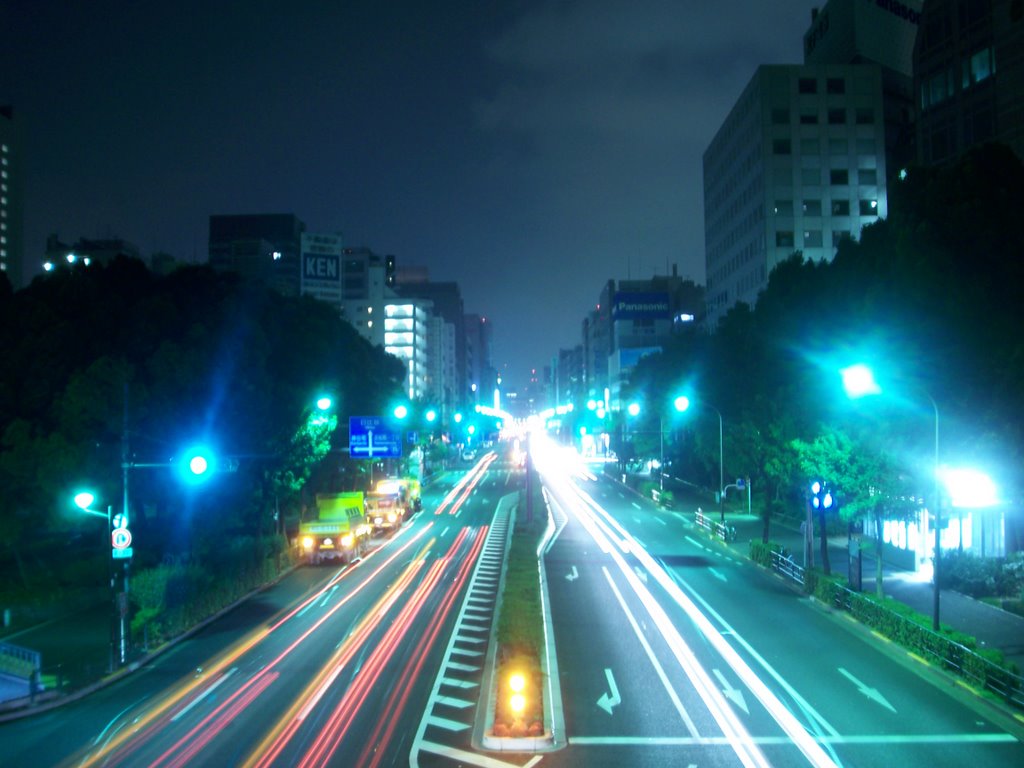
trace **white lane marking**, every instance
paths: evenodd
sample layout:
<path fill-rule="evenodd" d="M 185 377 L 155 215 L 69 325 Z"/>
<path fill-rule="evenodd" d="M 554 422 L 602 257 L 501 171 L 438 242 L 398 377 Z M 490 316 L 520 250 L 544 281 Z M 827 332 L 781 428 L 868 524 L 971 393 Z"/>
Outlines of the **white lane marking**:
<path fill-rule="evenodd" d="M 489 756 L 459 749 L 452 747 L 423 740 L 419 742 L 418 747 L 422 751 L 443 756 L 462 763 L 483 768 L 533 768 L 541 759 L 542 755 L 536 755 L 530 760 L 522 765 L 501 761 Z"/>
<path fill-rule="evenodd" d="M 639 504 L 635 502 L 631 502 L 632 506 L 638 510 L 642 509 L 642 508 Z"/>
<path fill-rule="evenodd" d="M 843 668 L 841 667 L 837 670 L 858 688 L 860 692 L 868 698 L 878 703 L 891 711 L 892 713 L 896 714 L 896 710 L 877 689 L 869 687 Z"/>
<path fill-rule="evenodd" d="M 815 738 L 820 744 L 837 745 L 941 744 L 961 744 L 982 743 L 993 744 L 1018 742 L 1013 735 L 1006 733 L 987 733 L 981 734 L 965 733 L 961 734 L 915 734 L 824 736 Z M 716 746 L 731 747 L 728 737 L 722 736 L 700 737 L 634 737 L 572 736 L 568 738 L 569 744 L 607 746 Z M 792 741 L 784 735 L 774 736 L 750 736 L 750 742 L 763 746 L 791 745 Z"/>
<path fill-rule="evenodd" d="M 726 583 L 727 577 L 716 569 L 712 567 L 709 567 L 708 570 L 711 574 L 721 581 Z"/>
<path fill-rule="evenodd" d="M 434 715 L 430 715 L 427 720 L 428 724 L 435 726 L 454 732 L 459 732 L 470 727 L 468 724 L 461 723 L 445 718 Z"/>
<path fill-rule="evenodd" d="M 749 710 L 744 698 L 741 690 L 732 687 L 731 683 L 724 676 L 718 668 L 712 670 L 714 675 L 717 677 L 723 690 L 724 695 L 742 709 L 745 713 L 749 715 Z"/>
<path fill-rule="evenodd" d="M 237 671 L 237 667 L 231 669 L 211 685 L 203 692 L 171 718 L 171 722 L 176 722 L 195 706 L 209 695 L 232 675 Z"/>
<path fill-rule="evenodd" d="M 653 517 L 654 521 L 664 526 L 667 526 L 667 522 L 663 519 L 660 517 Z"/>
<path fill-rule="evenodd" d="M 473 702 L 442 695 L 438 695 L 435 700 L 437 703 L 455 707 L 453 708 L 464 709 L 473 705 Z"/>
<path fill-rule="evenodd" d="M 601 697 L 597 700 L 597 705 L 606 711 L 609 715 L 613 715 L 613 708 L 622 703 L 622 699 L 610 668 L 605 668 L 604 671 L 609 691 L 602 693 Z"/>
<path fill-rule="evenodd" d="M 654 653 L 652 648 L 638 625 L 634 616 L 627 606 L 621 593 L 614 581 L 607 567 L 602 567 L 613 592 L 664 687 L 692 738 L 699 738 L 699 734 L 695 724 L 686 711 L 678 695 L 672 686 L 663 668 Z"/>
<path fill-rule="evenodd" d="M 570 573 L 564 577 L 571 582 L 579 578 L 579 574 L 576 566 L 573 565 Z"/>

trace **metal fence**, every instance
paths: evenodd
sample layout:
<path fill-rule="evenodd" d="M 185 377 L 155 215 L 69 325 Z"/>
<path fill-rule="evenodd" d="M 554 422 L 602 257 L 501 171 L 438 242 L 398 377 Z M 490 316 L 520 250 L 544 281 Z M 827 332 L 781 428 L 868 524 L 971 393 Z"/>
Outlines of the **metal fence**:
<path fill-rule="evenodd" d="M 736 531 L 734 527 L 713 520 L 701 510 L 699 508 L 696 513 L 695 520 L 696 524 L 706 530 L 713 536 L 727 542 L 735 541 L 736 537 Z"/>
<path fill-rule="evenodd" d="M 1024 710 L 1024 678 L 991 661 L 963 645 L 881 605 L 873 603 L 871 610 L 887 614 L 887 620 L 895 623 L 900 629 L 894 634 L 904 637 L 918 636 L 921 650 L 944 669 L 955 672 L 982 689 L 993 693 L 1005 701 Z M 801 585 L 805 585 L 805 569 L 793 562 L 791 554 L 773 549 L 771 565 L 772 569 Z M 855 600 L 860 594 L 838 584 L 834 586 L 834 607 L 856 615 Z"/>

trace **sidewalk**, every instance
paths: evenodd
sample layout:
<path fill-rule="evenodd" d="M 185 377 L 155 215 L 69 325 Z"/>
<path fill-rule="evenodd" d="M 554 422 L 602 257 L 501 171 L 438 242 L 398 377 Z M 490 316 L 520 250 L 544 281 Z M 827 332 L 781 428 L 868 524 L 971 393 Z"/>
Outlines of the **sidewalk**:
<path fill-rule="evenodd" d="M 1000 650 L 1008 661 L 1015 663 L 1020 670 L 1024 670 L 1024 618 L 951 590 L 943 589 L 940 593 L 940 619 L 942 624 L 977 639 L 979 647 Z M 894 567 L 883 560 L 883 589 L 885 595 L 902 602 L 925 616 L 933 615 L 934 588 L 930 579 L 924 580 L 916 573 Z M 725 523 L 734 527 L 737 535 L 729 545 L 743 556 L 747 555 L 750 540 L 761 540 L 763 524 L 757 515 L 728 512 Z M 770 530 L 770 539 L 788 548 L 797 564 L 803 564 L 803 537 L 797 525 L 773 519 Z M 849 554 L 846 537 L 830 537 L 829 542 L 829 556 L 832 574 L 847 576 L 849 571 Z M 876 564 L 873 552 L 865 551 L 862 556 L 863 592 L 874 592 Z M 820 567 L 820 541 L 815 538 L 813 555 L 815 564 Z"/>

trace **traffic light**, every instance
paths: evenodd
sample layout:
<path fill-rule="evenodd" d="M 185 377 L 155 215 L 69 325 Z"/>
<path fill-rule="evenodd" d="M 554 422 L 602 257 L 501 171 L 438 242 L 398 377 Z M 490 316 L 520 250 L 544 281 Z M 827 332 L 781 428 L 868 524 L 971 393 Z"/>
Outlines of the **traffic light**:
<path fill-rule="evenodd" d="M 215 472 L 217 468 L 216 454 L 207 446 L 197 445 L 184 452 L 179 464 L 179 474 L 186 483 L 202 483 L 209 479 Z"/>

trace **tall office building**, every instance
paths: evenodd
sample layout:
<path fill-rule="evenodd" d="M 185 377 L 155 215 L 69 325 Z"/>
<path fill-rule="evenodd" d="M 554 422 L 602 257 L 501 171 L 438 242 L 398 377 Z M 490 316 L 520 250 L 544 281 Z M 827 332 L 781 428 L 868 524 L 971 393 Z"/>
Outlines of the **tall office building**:
<path fill-rule="evenodd" d="M 455 369 L 456 379 L 453 385 L 453 389 L 456 407 L 460 407 L 467 402 L 470 395 L 470 376 L 467 364 L 466 333 L 463 299 L 458 284 L 454 282 L 433 282 L 429 280 L 428 270 L 421 267 L 404 265 L 395 272 L 395 291 L 402 297 L 408 299 L 422 299 L 430 302 L 434 312 L 455 328 Z"/>
<path fill-rule="evenodd" d="M 401 360 L 405 368 L 404 390 L 410 400 L 427 400 L 432 393 L 427 385 L 430 372 L 429 355 L 430 318 L 433 310 L 432 301 L 421 299 L 395 299 L 385 305 L 384 323 L 385 351 Z"/>
<path fill-rule="evenodd" d="M 811 24 L 804 36 L 804 64 L 875 64 L 881 68 L 883 113 L 885 126 L 887 168 L 891 175 L 915 160 L 914 139 L 913 54 L 920 24 L 922 0 L 887 0 L 883 3 L 860 0 L 829 0 L 823 8 L 812 10 Z"/>
<path fill-rule="evenodd" d="M 712 326 L 738 301 L 754 305 L 773 268 L 798 250 L 811 260 L 831 260 L 842 237 L 858 238 L 862 227 L 887 215 L 885 132 L 883 113 L 881 68 L 876 65 L 779 65 L 759 67 L 704 154 L 704 185 L 706 269 L 706 322 Z"/>
<path fill-rule="evenodd" d="M 487 318 L 477 314 L 465 314 L 464 319 L 466 346 L 466 362 L 470 386 L 470 402 L 474 405 L 494 406 L 494 393 L 497 386 L 497 373 L 493 365 L 492 348 L 492 324 Z"/>
<path fill-rule="evenodd" d="M 21 166 L 20 142 L 18 136 L 12 106 L 0 106 L 0 271 L 4 272 L 15 290 L 23 287 L 23 245 L 22 241 L 23 215 L 23 180 Z"/>
<path fill-rule="evenodd" d="M 298 295 L 300 291 L 300 262 L 301 236 L 305 229 L 304 224 L 293 214 L 258 214 L 254 215 L 212 215 L 209 220 L 209 261 L 213 269 L 238 272 L 248 277 L 261 280 L 284 295 Z"/>
<path fill-rule="evenodd" d="M 1017 0 L 926 0 L 921 15 L 921 29 L 915 49 L 915 89 L 918 99 L 917 141 L 919 162 L 929 165 L 953 162 L 970 149 L 990 141 L 1006 144 L 1024 161 L 1024 3 Z"/>

